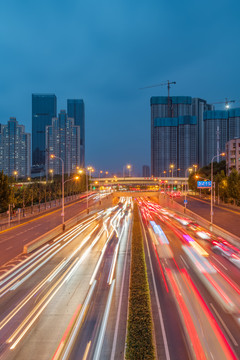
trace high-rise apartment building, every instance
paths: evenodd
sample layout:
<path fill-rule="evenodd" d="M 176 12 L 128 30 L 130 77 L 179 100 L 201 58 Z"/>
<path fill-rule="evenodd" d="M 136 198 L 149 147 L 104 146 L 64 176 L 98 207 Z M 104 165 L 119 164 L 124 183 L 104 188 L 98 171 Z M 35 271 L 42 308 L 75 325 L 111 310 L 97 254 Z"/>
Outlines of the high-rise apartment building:
<path fill-rule="evenodd" d="M 205 165 L 209 164 L 214 156 L 226 151 L 225 150 L 225 146 L 228 141 L 236 137 L 240 137 L 240 108 L 236 108 L 229 110 L 220 110 L 208 111 L 204 112 L 204 161 Z"/>
<path fill-rule="evenodd" d="M 74 124 L 74 119 L 69 117 L 65 110 L 61 110 L 58 116 L 52 119 L 52 123 L 50 126 L 46 126 L 46 138 L 45 143 L 49 153 L 46 153 L 46 175 L 48 175 L 50 169 L 52 169 L 54 174 L 62 174 L 62 162 L 58 158 L 62 159 L 64 163 L 64 173 L 68 174 L 68 176 L 75 171 L 80 164 L 80 126 Z M 50 159 L 50 154 L 53 154 L 57 157 L 54 159 Z"/>
<path fill-rule="evenodd" d="M 227 175 L 229 175 L 233 169 L 236 169 L 240 174 L 240 138 L 234 138 L 236 139 L 229 140 L 226 144 L 226 151 L 225 149 L 226 155 L 226 163 Z"/>
<path fill-rule="evenodd" d="M 84 101 L 81 99 L 68 99 L 67 102 L 67 112 L 69 117 L 74 118 L 75 125 L 80 126 L 80 165 L 81 167 L 85 167 L 85 112 Z"/>
<path fill-rule="evenodd" d="M 45 164 L 46 151 L 45 134 L 46 126 L 51 125 L 52 123 L 52 118 L 57 116 L 57 97 L 53 94 L 32 94 L 32 162 L 33 168 L 40 170 L 44 170 Z"/>
<path fill-rule="evenodd" d="M 197 140 L 196 138 L 197 143 L 197 163 L 199 167 L 200 168 L 204 166 L 205 165 L 204 156 L 204 147 L 205 149 L 204 140 L 204 112 L 209 110 L 213 110 L 213 105 L 207 104 L 207 101 L 199 98 L 193 98 L 192 101 L 192 115 L 197 117 Z"/>
<path fill-rule="evenodd" d="M 184 175 L 187 166 L 183 164 L 193 165 L 194 162 L 201 166 L 203 165 L 203 142 L 204 138 L 203 133 L 203 112 L 213 107 L 205 102 L 207 101 L 198 98 L 194 98 L 187 96 L 175 96 L 171 97 L 161 96 L 156 97 L 151 97 L 151 174 L 157 176 L 164 171 L 168 171 L 171 164 L 177 162 L 181 162 L 182 166 L 178 165 L 179 170 L 179 174 Z M 180 124 L 182 120 L 177 120 L 177 118 L 186 116 L 192 117 L 192 129 L 187 135 L 188 127 L 184 127 L 184 132 L 191 143 L 191 147 L 193 147 L 193 154 L 189 153 L 186 148 L 182 154 L 178 154 L 180 143 L 175 143 L 175 137 L 180 141 L 176 133 L 176 127 L 179 131 L 179 134 L 182 133 L 180 125 L 184 124 Z M 162 140 L 158 139 L 158 143 L 155 142 L 161 131 L 157 128 L 162 126 L 167 128 L 165 130 L 167 139 L 162 138 Z M 155 126 L 155 120 L 157 117 L 159 126 Z M 158 160 L 162 157 L 165 158 L 164 163 Z M 162 154 L 158 154 L 158 150 L 163 152 Z M 185 159 L 183 162 L 183 153 L 185 154 Z M 155 134 L 156 130 L 159 133 L 158 135 Z M 171 118 L 176 120 L 171 122 Z M 192 163 L 192 158 L 196 160 Z M 166 124 L 175 124 L 169 126 Z M 163 142 L 161 146 L 159 141 Z M 159 150 L 159 145 L 162 149 Z M 164 132 L 162 128 L 161 133 Z M 191 125 L 186 123 L 185 125 Z M 186 145 L 188 147 L 187 142 Z"/>
<path fill-rule="evenodd" d="M 187 115 L 188 116 L 182 116 L 171 118 L 154 118 L 153 140 L 154 144 L 153 155 L 153 167 L 154 171 L 153 175 L 161 177 L 164 171 L 168 173 L 171 164 L 172 167 L 171 172 L 175 177 L 178 172 L 180 176 L 184 176 L 186 169 L 196 163 L 197 155 L 196 139 L 197 125 L 196 117 Z"/>
<path fill-rule="evenodd" d="M 20 178 L 30 176 L 31 172 L 31 161 L 30 156 L 31 142 L 30 133 L 25 133 L 25 128 L 23 125 L 19 125 L 15 118 L 12 116 L 6 125 L 1 125 L 0 140 L 0 170 L 3 170 L 4 173 L 9 176 L 16 175 Z"/>

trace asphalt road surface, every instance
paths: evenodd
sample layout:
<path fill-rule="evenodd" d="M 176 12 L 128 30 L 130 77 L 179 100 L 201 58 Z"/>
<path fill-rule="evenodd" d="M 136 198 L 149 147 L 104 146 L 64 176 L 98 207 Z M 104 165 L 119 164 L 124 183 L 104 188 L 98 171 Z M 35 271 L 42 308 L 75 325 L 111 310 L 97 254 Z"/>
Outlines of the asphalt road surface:
<path fill-rule="evenodd" d="M 95 358 L 122 359 L 124 355 L 126 331 L 129 274 L 130 268 L 131 203 L 129 199 L 123 207 L 118 206 L 105 209 L 92 215 L 70 230 L 59 236 L 52 242 L 46 245 L 21 261 L 0 276 L 0 359 L 34 359 L 38 360 L 57 359 L 68 351 L 71 358 L 79 358 L 79 354 L 83 353 L 86 359 L 96 353 Z M 80 326 L 75 335 L 72 331 L 78 321 Z M 91 292 L 92 296 L 87 304 L 88 296 Z M 85 343 L 84 338 L 92 340 Z"/>
<path fill-rule="evenodd" d="M 49 231 L 60 225 L 62 221 L 61 216 L 61 208 L 55 209 L 40 216 L 37 216 L 21 224 L 9 229 L 5 230 L 0 233 L 0 265 L 4 264 L 18 255 L 22 253 L 24 245 L 43 235 Z M 86 198 L 84 198 L 70 204 L 65 205 L 65 222 L 73 217 L 78 215 L 83 212 L 86 208 Z M 89 208 L 93 205 L 98 203 L 98 199 L 95 194 L 89 198 Z"/>
<path fill-rule="evenodd" d="M 164 208 L 155 203 L 141 199 L 139 203 L 142 217 L 145 242 L 145 254 L 147 262 L 156 340 L 157 356 L 162 359 L 190 359 L 197 358 L 218 359 L 239 358 L 240 354 L 239 348 L 240 306 L 240 289 L 239 285 L 240 273 L 240 268 L 213 250 L 214 246 L 210 240 L 204 240 L 197 234 L 204 235 L 204 229 L 191 227 L 191 222 L 187 223 L 187 217 L 181 216 L 173 211 Z"/>
<path fill-rule="evenodd" d="M 228 209 L 217 205 L 212 207 L 214 212 L 213 219 L 213 223 L 218 226 L 237 236 L 240 236 L 240 213 L 232 209 Z M 209 221 L 210 221 L 210 203 L 207 201 L 189 196 L 187 198 L 188 203 L 186 208 L 194 212 Z M 183 206 L 183 197 L 178 198 L 174 200 Z"/>

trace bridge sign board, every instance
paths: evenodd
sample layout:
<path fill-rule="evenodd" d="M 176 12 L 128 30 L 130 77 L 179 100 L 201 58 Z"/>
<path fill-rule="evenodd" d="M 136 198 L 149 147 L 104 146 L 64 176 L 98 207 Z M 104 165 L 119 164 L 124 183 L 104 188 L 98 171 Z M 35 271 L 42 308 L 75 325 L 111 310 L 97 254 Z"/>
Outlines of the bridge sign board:
<path fill-rule="evenodd" d="M 211 181 L 197 181 L 197 188 L 211 188 Z"/>

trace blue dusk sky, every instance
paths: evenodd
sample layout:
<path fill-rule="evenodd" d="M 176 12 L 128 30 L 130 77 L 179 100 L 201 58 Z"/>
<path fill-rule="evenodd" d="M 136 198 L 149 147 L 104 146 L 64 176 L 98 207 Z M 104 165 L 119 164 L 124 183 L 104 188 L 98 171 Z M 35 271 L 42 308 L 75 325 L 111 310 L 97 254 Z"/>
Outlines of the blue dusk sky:
<path fill-rule="evenodd" d="M 6 123 L 10 116 L 14 116 L 31 133 L 31 93 L 55 93 L 58 100 L 58 111 L 66 108 L 66 98 L 84 98 L 86 113 L 86 164 L 90 164 L 98 169 L 120 172 L 125 164 L 129 163 L 133 165 L 136 174 L 141 173 L 142 164 L 150 164 L 150 97 L 154 95 L 167 95 L 167 87 L 159 87 L 142 90 L 138 88 L 171 80 L 177 83 L 171 90 L 171 95 L 185 95 L 204 98 L 210 103 L 223 100 L 227 98 L 236 100 L 235 106 L 240 106 L 239 78 L 240 38 L 240 0 L 147 0 L 43 0 L 39 1 L 27 0 L 9 0 L 0 3 L 0 32 L 1 36 L 0 77 L 0 123 Z"/>

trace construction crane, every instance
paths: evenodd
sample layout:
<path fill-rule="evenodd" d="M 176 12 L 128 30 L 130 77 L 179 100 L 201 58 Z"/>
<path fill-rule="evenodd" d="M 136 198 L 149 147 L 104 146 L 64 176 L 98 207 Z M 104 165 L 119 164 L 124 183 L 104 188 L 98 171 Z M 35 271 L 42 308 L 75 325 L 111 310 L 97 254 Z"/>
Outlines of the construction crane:
<path fill-rule="evenodd" d="M 225 108 L 228 109 L 229 109 L 230 105 L 228 104 L 233 103 L 235 103 L 235 100 L 229 100 L 226 98 L 225 97 L 225 101 L 223 101 L 211 103 L 211 105 L 220 104 L 225 104 Z"/>
<path fill-rule="evenodd" d="M 167 86 L 168 90 L 168 115 L 169 117 L 171 113 L 170 108 L 170 91 L 171 85 L 176 84 L 176 82 L 174 81 L 170 82 L 168 79 L 167 82 L 163 82 L 158 84 L 153 85 L 140 88 L 139 89 L 139 90 L 143 90 L 144 89 L 156 87 L 163 86 Z"/>

